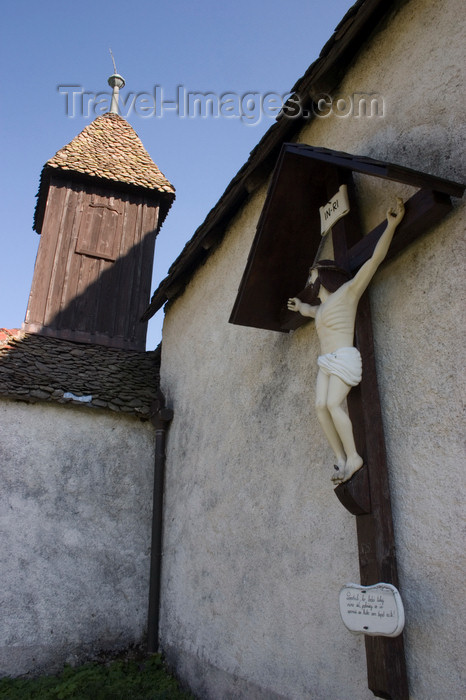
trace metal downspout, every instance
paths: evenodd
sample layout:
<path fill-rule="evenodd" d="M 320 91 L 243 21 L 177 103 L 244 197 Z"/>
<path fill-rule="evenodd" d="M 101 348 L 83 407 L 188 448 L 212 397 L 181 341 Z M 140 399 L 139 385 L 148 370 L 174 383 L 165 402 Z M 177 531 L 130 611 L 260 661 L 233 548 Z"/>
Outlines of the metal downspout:
<path fill-rule="evenodd" d="M 165 452 L 166 435 L 169 424 L 173 417 L 173 410 L 165 407 L 165 397 L 159 389 L 154 403 L 151 421 L 156 430 L 154 479 L 151 550 L 149 596 L 147 640 L 147 653 L 157 653 L 159 645 L 159 618 L 161 581 L 162 547 L 163 501 L 164 486 L 165 464 L 166 457 Z"/>

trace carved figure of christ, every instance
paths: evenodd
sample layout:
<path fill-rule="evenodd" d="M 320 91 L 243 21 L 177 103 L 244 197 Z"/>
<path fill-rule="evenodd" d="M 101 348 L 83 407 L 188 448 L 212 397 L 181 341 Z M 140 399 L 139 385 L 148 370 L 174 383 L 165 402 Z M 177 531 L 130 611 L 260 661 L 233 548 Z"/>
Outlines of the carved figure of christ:
<path fill-rule="evenodd" d="M 288 300 L 288 308 L 315 319 L 322 354 L 318 359 L 319 369 L 316 386 L 316 411 L 320 423 L 336 458 L 332 480 L 336 484 L 346 481 L 363 465 L 363 460 L 356 449 L 351 421 L 342 406 L 352 386 L 356 386 L 361 380 L 361 358 L 359 352 L 354 346 L 354 332 L 356 316 L 359 301 L 376 271 L 388 252 L 394 233 L 404 214 L 404 206 L 401 198 L 397 198 L 396 206 L 387 212 L 387 225 L 376 245 L 372 255 L 362 266 L 353 278 L 344 283 L 333 292 L 326 289 L 319 274 L 319 264 L 312 268 L 310 282 L 314 285 L 320 304 L 308 304 L 295 297 Z"/>

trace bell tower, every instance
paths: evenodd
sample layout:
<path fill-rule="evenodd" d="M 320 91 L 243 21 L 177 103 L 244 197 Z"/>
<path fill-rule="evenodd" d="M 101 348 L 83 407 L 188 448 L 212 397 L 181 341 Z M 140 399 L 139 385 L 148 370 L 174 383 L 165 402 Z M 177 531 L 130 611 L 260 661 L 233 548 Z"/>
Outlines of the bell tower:
<path fill-rule="evenodd" d="M 132 350 L 145 350 L 147 323 L 139 320 L 149 303 L 153 257 L 156 236 L 175 196 L 174 188 L 154 163 L 130 124 L 118 114 L 118 90 L 125 85 L 122 77 L 115 73 L 108 80 L 113 89 L 112 105 L 109 112 L 97 118 L 46 163 L 42 171 L 34 222 L 34 228 L 41 236 L 23 330 L 47 336 Z"/>

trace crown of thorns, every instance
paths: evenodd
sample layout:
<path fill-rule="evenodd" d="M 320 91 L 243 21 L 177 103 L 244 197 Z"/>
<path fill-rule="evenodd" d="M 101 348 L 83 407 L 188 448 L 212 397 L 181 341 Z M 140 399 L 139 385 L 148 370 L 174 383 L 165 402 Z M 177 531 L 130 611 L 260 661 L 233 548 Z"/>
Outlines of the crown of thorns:
<path fill-rule="evenodd" d="M 334 292 L 351 278 L 351 274 L 345 269 L 340 267 L 332 260 L 322 259 L 317 262 L 310 268 L 310 274 L 315 268 L 318 272 L 318 278 L 323 287 L 330 292 Z"/>

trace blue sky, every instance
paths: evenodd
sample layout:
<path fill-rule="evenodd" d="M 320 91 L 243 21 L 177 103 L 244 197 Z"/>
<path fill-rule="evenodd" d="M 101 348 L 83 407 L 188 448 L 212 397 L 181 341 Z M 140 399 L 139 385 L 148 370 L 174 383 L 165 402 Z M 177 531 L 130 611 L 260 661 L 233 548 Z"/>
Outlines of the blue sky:
<path fill-rule="evenodd" d="M 152 285 L 153 292 L 185 245 L 272 122 L 273 116 L 259 115 L 249 102 L 240 117 L 241 100 L 246 93 L 285 95 L 314 59 L 354 0 L 267 0 L 237 0 L 233 2 L 173 0 L 167 3 L 141 1 L 133 2 L 88 0 L 72 3 L 61 0 L 44 0 L 40 3 L 19 0 L 3 5 L 0 53 L 2 66 L 0 128 L 2 162 L 1 177 L 0 296 L 0 327 L 20 327 L 25 313 L 39 239 L 31 227 L 42 165 L 100 113 L 97 93 L 108 91 L 107 78 L 113 71 L 109 48 L 113 51 L 118 71 L 127 81 L 121 94 L 128 106 L 139 92 L 148 94 L 147 102 L 137 101 L 126 116 L 151 156 L 175 187 L 178 195 L 157 240 Z M 153 114 L 150 103 L 156 86 L 165 103 L 177 100 L 178 86 L 183 93 L 213 93 L 219 97 L 220 117 L 181 117 L 175 109 L 163 109 L 161 114 Z M 163 316 L 161 310 L 149 324 L 147 349 L 155 347 L 160 339 Z M 90 95 L 83 100 L 90 107 L 87 114 L 81 114 L 81 93 L 75 97 L 75 109 L 66 111 L 67 95 L 73 85 Z M 237 102 L 226 103 L 225 92 L 239 96 Z M 249 105 L 251 118 L 245 116 Z M 274 105 L 268 101 L 268 113 Z"/>

